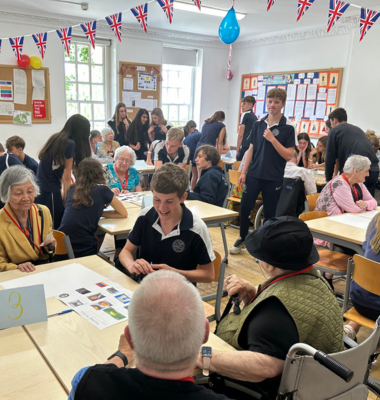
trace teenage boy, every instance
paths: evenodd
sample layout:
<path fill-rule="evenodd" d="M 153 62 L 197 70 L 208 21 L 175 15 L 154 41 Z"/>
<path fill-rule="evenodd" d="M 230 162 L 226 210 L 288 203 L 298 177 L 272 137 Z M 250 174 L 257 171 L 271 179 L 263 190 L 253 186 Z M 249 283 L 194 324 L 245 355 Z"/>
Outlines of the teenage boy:
<path fill-rule="evenodd" d="M 265 220 L 266 221 L 275 216 L 276 209 L 281 190 L 286 162 L 292 158 L 297 141 L 296 128 L 281 112 L 286 100 L 286 90 L 275 87 L 267 92 L 267 103 L 268 115 L 254 123 L 243 170 L 238 183 L 244 186 L 240 214 L 240 236 L 230 249 L 230 254 L 238 254 L 245 246 L 245 238 L 248 233 L 250 221 L 249 217 L 259 193 L 262 192 Z"/>
<path fill-rule="evenodd" d="M 347 114 L 345 109 L 341 108 L 336 108 L 329 116 L 332 128 L 328 135 L 325 160 L 325 170 L 326 182 L 332 179 L 334 171 L 334 166 L 337 159 L 340 172 L 342 173 L 344 165 L 348 157 L 353 154 L 368 157 L 371 163 L 369 174 L 366 178 L 364 183 L 372 196 L 375 196 L 375 189 L 379 174 L 379 162 L 375 152 L 371 144 L 362 130 L 358 127 L 351 124 L 347 123 Z"/>
<path fill-rule="evenodd" d="M 253 108 L 256 101 L 253 96 L 247 96 L 243 98 L 241 105 L 241 109 L 243 113 L 239 130 L 237 144 L 236 148 L 238 153 L 237 157 L 237 161 L 241 161 L 245 153 L 248 149 L 250 144 L 250 137 L 254 123 L 257 121 L 257 116 L 253 112 Z"/>
<path fill-rule="evenodd" d="M 133 228 L 129 235 L 127 242 L 119 257 L 120 262 L 131 273 L 146 275 L 158 270 L 170 270 L 180 273 L 192 282 L 201 282 L 210 283 L 214 278 L 213 261 L 215 257 L 209 232 L 204 222 L 187 208 L 184 203 L 187 197 L 186 189 L 189 183 L 188 175 L 184 169 L 172 163 L 167 163 L 157 170 L 151 181 L 151 187 L 153 194 L 153 206 L 143 209 L 139 215 Z M 133 255 L 140 246 L 139 259 L 134 260 Z"/>
<path fill-rule="evenodd" d="M 33 171 L 35 175 L 37 175 L 38 167 L 38 163 L 32 158 L 26 154 L 24 152 L 25 145 L 25 141 L 21 137 L 17 136 L 12 136 L 6 140 L 6 146 L 7 152 L 12 154 L 17 157 L 22 164 L 29 169 Z"/>
<path fill-rule="evenodd" d="M 187 200 L 198 200 L 221 207 L 222 207 L 228 191 L 228 187 L 223 170 L 217 165 L 220 160 L 220 156 L 216 147 L 209 145 L 203 145 L 196 150 L 195 161 L 196 167 L 200 173 L 200 177 L 193 191 L 188 193 Z"/>
<path fill-rule="evenodd" d="M 190 151 L 186 145 L 183 145 L 184 134 L 182 129 L 178 128 L 171 128 L 168 132 L 166 137 L 166 141 L 161 141 L 157 143 L 154 147 L 154 165 L 156 170 L 160 168 L 164 164 L 169 163 L 173 163 L 178 165 L 183 168 L 188 164 Z"/>

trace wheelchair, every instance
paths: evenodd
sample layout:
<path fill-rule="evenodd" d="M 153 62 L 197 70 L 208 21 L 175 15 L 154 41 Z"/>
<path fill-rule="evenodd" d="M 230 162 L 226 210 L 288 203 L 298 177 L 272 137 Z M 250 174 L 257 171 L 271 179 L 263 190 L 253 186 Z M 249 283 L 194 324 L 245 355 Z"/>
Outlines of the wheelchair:
<path fill-rule="evenodd" d="M 379 354 L 376 350 L 380 335 L 380 316 L 371 334 L 363 343 L 359 344 L 344 336 L 345 345 L 347 349 L 341 352 L 327 355 L 308 345 L 300 343 L 292 346 L 288 353 L 277 393 L 263 389 L 257 384 L 250 384 L 213 374 L 208 378 L 208 386 L 213 386 L 217 382 L 226 388 L 226 395 L 237 399 L 280 400 L 366 400 L 370 391 L 380 398 L 380 381 L 369 377 L 370 371 Z M 234 397 L 228 394 L 228 389 L 232 389 L 237 393 L 242 393 Z M 205 384 L 207 380 L 200 378 L 196 383 Z M 303 353 L 297 356 L 299 352 Z"/>

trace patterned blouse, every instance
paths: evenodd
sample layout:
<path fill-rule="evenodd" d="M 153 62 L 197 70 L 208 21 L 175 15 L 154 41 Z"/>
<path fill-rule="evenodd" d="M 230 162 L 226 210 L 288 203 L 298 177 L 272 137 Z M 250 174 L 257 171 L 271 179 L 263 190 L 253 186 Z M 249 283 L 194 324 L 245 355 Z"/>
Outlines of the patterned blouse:
<path fill-rule="evenodd" d="M 103 167 L 106 181 L 107 185 L 111 189 L 118 188 L 121 192 L 122 186 L 114 168 L 114 164 L 111 163 Z M 128 170 L 128 175 L 127 190 L 131 192 L 135 191 L 136 186 L 140 186 L 140 181 L 138 173 L 136 169 L 130 166 Z M 122 183 L 125 184 L 125 179 Z"/>

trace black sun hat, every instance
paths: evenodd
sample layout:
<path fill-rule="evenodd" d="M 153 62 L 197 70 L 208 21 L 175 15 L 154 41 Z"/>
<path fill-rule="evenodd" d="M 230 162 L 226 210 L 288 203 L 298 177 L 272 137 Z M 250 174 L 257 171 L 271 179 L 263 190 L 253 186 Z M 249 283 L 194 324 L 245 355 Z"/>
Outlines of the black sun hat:
<path fill-rule="evenodd" d="M 271 218 L 264 226 L 248 235 L 245 240 L 246 247 L 248 251 L 252 256 L 273 266 L 281 269 L 299 271 L 315 263 L 319 260 L 319 253 L 314 245 L 312 235 L 307 225 L 301 220 L 295 217 L 285 216 L 286 217 Z"/>

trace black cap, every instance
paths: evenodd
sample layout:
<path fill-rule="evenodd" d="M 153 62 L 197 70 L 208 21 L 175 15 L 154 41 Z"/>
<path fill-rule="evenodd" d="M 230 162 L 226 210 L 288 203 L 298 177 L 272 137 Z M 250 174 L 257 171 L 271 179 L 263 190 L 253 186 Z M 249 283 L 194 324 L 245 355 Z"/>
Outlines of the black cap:
<path fill-rule="evenodd" d="M 246 247 L 248 251 L 252 256 L 273 266 L 281 269 L 299 271 L 315 263 L 319 260 L 319 253 L 314 245 L 312 235 L 307 225 L 301 220 L 295 217 L 285 216 L 284 217 L 272 218 L 266 222 L 264 226 L 248 235 L 245 240 Z"/>

